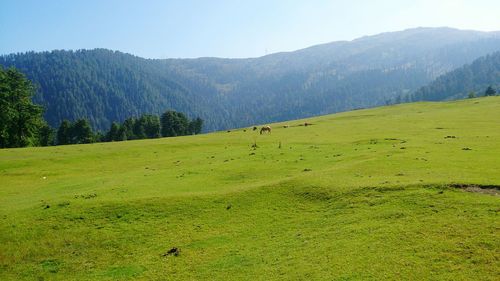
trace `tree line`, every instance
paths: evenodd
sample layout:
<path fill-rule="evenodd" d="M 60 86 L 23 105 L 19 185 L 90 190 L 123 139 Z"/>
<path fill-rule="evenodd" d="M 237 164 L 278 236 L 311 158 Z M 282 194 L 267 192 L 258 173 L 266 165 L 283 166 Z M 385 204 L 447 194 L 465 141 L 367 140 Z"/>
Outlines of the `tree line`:
<path fill-rule="evenodd" d="M 129 117 L 121 123 L 113 122 L 107 132 L 94 131 L 88 119 L 78 119 L 72 122 L 68 120 L 63 120 L 57 130 L 51 128 L 43 118 L 43 110 L 42 106 L 34 104 L 32 100 L 35 90 L 33 84 L 20 72 L 14 68 L 4 69 L 0 66 L 0 148 L 6 148 L 32 146 L 41 146 L 75 144 L 99 142 L 118 141 L 152 138 L 180 136 L 198 134 L 202 132 L 203 120 L 199 117 L 191 120 L 183 113 L 170 110 L 165 112 L 160 116 L 149 114 L 145 114 L 139 117 Z"/>
<path fill-rule="evenodd" d="M 188 116 L 199 116 L 205 121 L 203 129 L 208 131 L 217 129 L 211 124 L 222 125 L 232 127 L 229 123 L 232 119 L 218 116 L 224 109 L 223 104 L 207 91 L 208 86 L 200 83 L 195 84 L 196 80 L 184 82 L 168 70 L 166 64 L 157 60 L 148 60 L 122 53 L 100 49 L 93 50 L 36 52 L 31 52 L 7 55 L 0 55 L 0 64 L 6 68 L 14 67 L 23 73 L 36 87 L 36 94 L 33 98 L 34 103 L 44 106 L 44 118 L 51 127 L 57 128 L 64 119 L 75 120 L 85 116 L 94 130 L 103 132 L 109 129 L 113 121 L 122 121 L 132 116 L 138 116 L 145 113 L 160 115 L 167 109 L 183 112 Z"/>
<path fill-rule="evenodd" d="M 138 118 L 134 117 L 130 117 L 121 123 L 113 122 L 107 132 L 103 133 L 93 131 L 88 120 L 84 119 L 79 119 L 73 122 L 67 120 L 63 120 L 57 131 L 53 133 L 54 138 L 51 138 L 54 145 L 77 144 L 99 142 L 104 142 L 134 140 L 176 136 L 193 135 L 201 133 L 203 122 L 202 118 L 197 118 L 190 120 L 182 113 L 174 111 L 167 111 L 160 116 L 148 114 L 144 114 Z"/>
<path fill-rule="evenodd" d="M 485 97 L 492 96 L 496 96 L 499 91 L 497 91 L 494 87 L 490 85 L 482 92 L 477 93 L 477 92 L 473 90 L 469 91 L 466 97 L 469 98 L 474 98 L 483 96 Z M 405 103 L 420 101 L 422 100 L 416 99 L 411 95 L 400 95 L 391 100 L 386 100 L 386 105 Z M 454 99 L 459 99 L 466 98 L 462 95 L 458 96 L 455 96 Z"/>
<path fill-rule="evenodd" d="M 477 59 L 470 64 L 465 65 L 457 69 L 447 73 L 439 77 L 431 83 L 421 88 L 410 95 L 405 96 L 401 96 L 395 100 L 405 102 L 420 101 L 435 101 L 459 99 L 469 97 L 489 96 L 496 95 L 497 90 L 500 86 L 500 52 L 496 52 L 491 54 Z"/>
<path fill-rule="evenodd" d="M 474 98 L 483 96 L 485 97 L 492 96 L 496 96 L 500 91 L 500 89 L 498 92 L 492 85 L 488 86 L 484 92 L 479 92 L 479 93 L 473 90 L 469 91 L 466 97 L 469 98 Z M 400 95 L 391 100 L 386 100 L 386 105 L 405 103 L 415 102 L 418 101 L 422 101 L 417 99 L 416 99 L 411 95 Z M 466 98 L 462 95 L 454 97 L 454 99 L 459 99 Z"/>

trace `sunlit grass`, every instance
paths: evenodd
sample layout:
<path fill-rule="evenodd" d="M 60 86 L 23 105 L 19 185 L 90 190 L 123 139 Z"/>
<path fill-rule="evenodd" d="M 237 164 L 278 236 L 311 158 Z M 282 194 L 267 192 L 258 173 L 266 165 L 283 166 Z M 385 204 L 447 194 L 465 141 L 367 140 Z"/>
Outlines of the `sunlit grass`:
<path fill-rule="evenodd" d="M 260 135 L 248 128 L 199 136 L 85 145 L 0 150 L 0 280 L 116 280 L 133 279 L 156 280 L 168 279 L 195 280 L 331 280 L 392 279 L 495 280 L 499 274 L 499 197 L 492 195 L 468 192 L 446 186 L 455 184 L 500 185 L 500 99 L 494 97 L 443 103 L 419 103 L 356 111 L 307 119 L 312 126 L 298 126 L 306 121 L 291 121 L 273 125 L 272 135 Z M 180 255 L 163 256 L 171 247 L 179 247 Z"/>

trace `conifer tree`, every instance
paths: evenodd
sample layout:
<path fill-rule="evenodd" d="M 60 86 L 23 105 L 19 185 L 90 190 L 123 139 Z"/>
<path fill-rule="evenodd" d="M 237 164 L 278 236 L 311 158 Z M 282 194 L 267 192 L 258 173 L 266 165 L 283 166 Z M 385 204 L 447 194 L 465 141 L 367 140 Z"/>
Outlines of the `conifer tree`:
<path fill-rule="evenodd" d="M 33 85 L 23 74 L 14 68 L 10 68 L 5 70 L 0 66 L 0 148 L 11 147 L 35 146 L 40 144 L 40 131 L 46 124 L 42 117 L 43 109 L 42 107 L 33 103 L 32 98 L 35 92 Z"/>

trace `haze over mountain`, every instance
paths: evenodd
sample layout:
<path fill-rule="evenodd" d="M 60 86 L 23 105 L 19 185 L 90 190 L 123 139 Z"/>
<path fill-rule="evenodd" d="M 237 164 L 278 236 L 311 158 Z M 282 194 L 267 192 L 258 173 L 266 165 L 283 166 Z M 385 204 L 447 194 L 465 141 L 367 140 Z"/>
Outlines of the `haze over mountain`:
<path fill-rule="evenodd" d="M 185 112 L 192 117 L 199 116 L 205 120 L 206 130 L 224 129 L 298 118 L 384 104 L 388 100 L 403 94 L 410 94 L 439 76 L 489 53 L 500 50 L 500 33 L 458 30 L 449 28 L 418 28 L 364 37 L 351 41 L 332 42 L 292 52 L 278 53 L 257 58 L 237 59 L 210 58 L 153 60 L 104 49 L 72 51 L 33 52 L 8 55 L 0 57 L 0 65 L 17 67 L 34 81 L 39 89 L 35 101 L 46 106 L 46 118 L 52 126 L 58 126 L 62 119 L 88 118 L 96 129 L 107 130 L 112 121 L 122 121 L 128 117 L 144 113 L 159 113 L 169 109 Z"/>
<path fill-rule="evenodd" d="M 473 62 L 443 75 L 439 77 L 434 81 L 418 90 L 411 96 L 411 100 L 416 101 L 424 100 L 431 101 L 438 101 L 443 100 L 458 99 L 467 97 L 470 92 L 474 92 L 477 95 L 483 95 L 486 88 L 490 86 L 494 88 L 500 87 L 500 51 L 477 59 Z"/>

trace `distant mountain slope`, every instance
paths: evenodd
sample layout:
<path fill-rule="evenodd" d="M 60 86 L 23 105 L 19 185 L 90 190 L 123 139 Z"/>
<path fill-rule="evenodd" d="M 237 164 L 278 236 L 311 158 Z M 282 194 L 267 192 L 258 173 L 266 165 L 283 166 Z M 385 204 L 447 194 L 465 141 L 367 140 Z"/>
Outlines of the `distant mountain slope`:
<path fill-rule="evenodd" d="M 129 116 L 147 112 L 158 113 L 166 109 L 172 109 L 185 112 L 192 117 L 199 116 L 206 120 L 206 130 L 212 130 L 285 120 L 379 105 L 390 99 L 400 95 L 414 92 L 440 75 L 472 61 L 481 56 L 500 50 L 500 33 L 468 31 L 446 28 L 419 28 L 364 37 L 351 41 L 334 42 L 291 52 L 274 54 L 258 58 L 240 59 L 228 59 L 212 58 L 151 60 L 102 49 L 92 50 L 14 54 L 0 57 L 0 65 L 17 67 L 40 87 L 36 100 L 47 107 L 46 117 L 52 126 L 57 126 L 63 118 L 73 119 L 83 117 L 89 118 L 95 128 L 105 130 L 112 121 L 120 121 Z"/>
<path fill-rule="evenodd" d="M 201 95 L 194 95 L 187 89 L 164 74 L 158 63 L 118 52 L 113 52 L 108 50 L 96 49 L 98 50 L 66 51 L 58 51 L 38 53 L 29 53 L 6 56 L 1 59 L 4 65 L 17 67 L 34 81 L 39 91 L 35 98 L 36 102 L 42 104 L 46 107 L 46 119 L 53 126 L 57 126 L 62 119 L 88 118 L 94 127 L 103 130 L 108 128 L 112 121 L 124 120 L 125 118 L 143 113 L 159 113 L 168 108 L 173 108 L 191 115 L 198 115 L 208 118 L 204 113 L 204 109 L 197 106 L 203 104 L 207 105 L 215 99 Z M 218 105 L 210 104 L 210 109 L 216 109 Z"/>
<path fill-rule="evenodd" d="M 482 95 L 487 87 L 491 85 L 496 88 L 500 88 L 500 52 L 495 53 L 479 58 L 472 63 L 445 74 L 439 77 L 434 81 L 428 85 L 421 88 L 412 95 L 412 100 L 418 101 L 422 100 L 435 101 L 462 98 L 466 97 L 470 91 L 474 91 Z"/>

